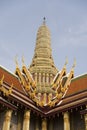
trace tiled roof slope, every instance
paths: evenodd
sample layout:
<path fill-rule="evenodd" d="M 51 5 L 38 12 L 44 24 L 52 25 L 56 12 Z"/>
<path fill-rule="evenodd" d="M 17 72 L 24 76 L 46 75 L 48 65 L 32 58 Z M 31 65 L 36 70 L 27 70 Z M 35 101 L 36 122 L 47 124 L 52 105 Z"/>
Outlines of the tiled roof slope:
<path fill-rule="evenodd" d="M 80 104 L 85 104 L 86 101 L 87 103 L 87 90 L 86 92 L 87 88 L 87 74 L 82 75 L 72 79 L 71 83 L 66 94 L 64 98 L 63 97 L 57 105 L 56 103 L 56 106 L 52 108 L 47 109 L 45 108 L 41 108 L 41 109 L 35 105 L 35 103 L 30 100 L 29 99 L 23 90 L 21 85 L 16 75 L 11 73 L 2 67 L 0 65 L 0 80 L 4 74 L 4 82 L 8 84 L 9 85 L 11 85 L 13 82 L 14 88 L 15 86 L 16 92 L 14 89 L 11 95 L 9 97 L 10 99 L 14 99 L 15 101 L 17 100 L 20 104 L 20 102 L 26 106 L 30 108 L 36 112 L 38 113 L 38 112 L 42 114 L 40 115 L 47 116 L 52 115 L 58 113 L 58 111 L 60 112 L 66 110 L 64 109 L 69 109 L 76 106 Z M 20 93 L 21 91 L 21 95 Z"/>
<path fill-rule="evenodd" d="M 73 95 L 81 92 L 87 90 L 87 74 L 83 74 L 85 75 L 82 75 L 72 79 L 71 83 L 69 87 L 65 97 Z"/>
<path fill-rule="evenodd" d="M 14 88 L 23 93 L 24 93 L 24 92 L 20 83 L 16 75 L 11 73 L 7 70 L 1 66 L 0 67 L 0 80 L 3 76 L 4 74 L 4 82 L 11 86 L 12 83 L 14 87 Z"/>

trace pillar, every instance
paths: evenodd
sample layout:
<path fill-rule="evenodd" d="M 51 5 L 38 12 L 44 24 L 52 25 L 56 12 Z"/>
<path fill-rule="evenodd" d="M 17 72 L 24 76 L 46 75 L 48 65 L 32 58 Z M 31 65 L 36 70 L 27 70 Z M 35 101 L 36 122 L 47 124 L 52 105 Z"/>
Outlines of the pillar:
<path fill-rule="evenodd" d="M 42 130 L 47 130 L 47 119 L 45 118 L 43 119 L 42 120 Z"/>
<path fill-rule="evenodd" d="M 12 114 L 12 110 L 7 110 L 5 114 L 5 116 L 3 125 L 3 129 L 1 130 L 10 130 L 11 118 Z"/>
<path fill-rule="evenodd" d="M 22 125 L 20 124 L 22 124 L 22 120 L 21 116 L 22 116 L 20 112 L 18 112 L 18 121 L 17 130 L 21 130 Z"/>
<path fill-rule="evenodd" d="M 35 73 L 35 81 L 37 85 L 37 73 Z"/>
<path fill-rule="evenodd" d="M 43 95 L 43 103 L 46 104 L 47 102 L 47 94 L 45 92 Z"/>
<path fill-rule="evenodd" d="M 52 82 L 53 78 L 52 74 L 50 74 L 50 84 Z"/>
<path fill-rule="evenodd" d="M 69 114 L 70 113 L 66 112 L 64 114 L 64 130 L 70 130 L 70 123 L 69 118 Z"/>
<path fill-rule="evenodd" d="M 35 130 L 39 130 L 39 120 L 40 119 L 36 118 L 36 123 Z"/>
<path fill-rule="evenodd" d="M 45 73 L 43 73 L 43 80 L 42 83 L 43 81 L 43 86 L 45 86 Z"/>
<path fill-rule="evenodd" d="M 23 130 L 29 130 L 30 126 L 30 110 L 25 110 L 24 115 L 23 126 Z"/>
<path fill-rule="evenodd" d="M 53 130 L 53 119 L 49 119 L 49 130 Z"/>
<path fill-rule="evenodd" d="M 85 130 L 87 130 L 87 114 L 84 115 L 85 121 Z"/>
<path fill-rule="evenodd" d="M 46 77 L 46 83 L 49 83 L 49 74 L 47 72 Z"/>
<path fill-rule="evenodd" d="M 39 83 L 41 86 L 41 73 L 39 73 Z"/>

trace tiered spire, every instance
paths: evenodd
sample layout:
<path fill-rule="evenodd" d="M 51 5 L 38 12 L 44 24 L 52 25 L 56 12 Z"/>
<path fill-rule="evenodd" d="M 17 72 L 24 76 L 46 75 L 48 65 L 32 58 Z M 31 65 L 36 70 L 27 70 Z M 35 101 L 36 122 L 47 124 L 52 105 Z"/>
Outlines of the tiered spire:
<path fill-rule="evenodd" d="M 39 28 L 37 33 L 36 44 L 35 50 L 34 52 L 34 56 L 32 60 L 32 62 L 29 69 L 31 73 L 31 75 L 32 73 L 34 78 L 36 73 L 37 77 L 37 81 L 38 80 L 37 82 L 40 82 L 38 81 L 43 82 L 44 79 L 46 83 L 47 81 L 48 83 L 52 81 L 50 80 L 53 79 L 53 78 L 56 74 L 57 73 L 57 69 L 56 68 L 53 60 L 52 55 L 51 43 L 50 32 L 47 26 L 46 25 L 45 17 L 44 16 L 43 23 Z M 40 76 L 38 75 L 41 75 L 41 77 L 40 81 L 39 78 Z"/>

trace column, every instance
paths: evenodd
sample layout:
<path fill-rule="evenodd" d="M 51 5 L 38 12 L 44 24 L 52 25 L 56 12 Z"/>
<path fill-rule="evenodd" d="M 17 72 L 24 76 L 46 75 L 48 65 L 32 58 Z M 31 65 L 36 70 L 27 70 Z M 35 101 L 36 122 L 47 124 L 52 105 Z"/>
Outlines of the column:
<path fill-rule="evenodd" d="M 50 75 L 50 83 L 51 83 L 53 79 L 53 75 L 51 73 Z"/>
<path fill-rule="evenodd" d="M 39 82 L 41 86 L 41 73 L 39 73 Z"/>
<path fill-rule="evenodd" d="M 43 95 L 43 103 L 46 104 L 47 102 L 47 94 L 45 92 Z"/>
<path fill-rule="evenodd" d="M 53 119 L 49 119 L 49 130 L 53 130 Z"/>
<path fill-rule="evenodd" d="M 87 114 L 84 115 L 85 121 L 85 130 L 87 130 Z"/>
<path fill-rule="evenodd" d="M 64 130 L 70 130 L 70 123 L 69 118 L 69 114 L 70 113 L 66 112 L 64 114 Z"/>
<path fill-rule="evenodd" d="M 45 73 L 43 73 L 43 86 L 45 86 Z"/>
<path fill-rule="evenodd" d="M 39 130 L 39 118 L 36 118 L 36 123 L 35 130 Z"/>
<path fill-rule="evenodd" d="M 35 73 L 35 81 L 37 85 L 37 73 Z"/>
<path fill-rule="evenodd" d="M 3 130 L 10 130 L 11 118 L 12 114 L 12 110 L 7 110 L 5 114 L 5 117 L 3 125 Z"/>
<path fill-rule="evenodd" d="M 49 83 L 49 74 L 47 72 L 46 77 L 46 83 Z"/>
<path fill-rule="evenodd" d="M 21 130 L 22 125 L 20 124 L 22 124 L 22 120 L 21 116 L 22 116 L 20 112 L 18 112 L 18 121 L 17 130 Z"/>
<path fill-rule="evenodd" d="M 25 110 L 24 115 L 23 126 L 23 130 L 29 130 L 30 126 L 30 110 Z"/>
<path fill-rule="evenodd" d="M 47 119 L 45 118 L 43 119 L 42 120 L 42 130 L 47 130 Z"/>

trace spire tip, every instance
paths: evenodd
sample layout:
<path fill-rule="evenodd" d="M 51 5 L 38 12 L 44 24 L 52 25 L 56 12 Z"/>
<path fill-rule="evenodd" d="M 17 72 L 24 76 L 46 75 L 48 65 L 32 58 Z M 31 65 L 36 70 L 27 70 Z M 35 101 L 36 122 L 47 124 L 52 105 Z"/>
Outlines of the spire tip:
<path fill-rule="evenodd" d="M 46 18 L 44 16 L 43 21 L 43 25 L 47 24 L 46 23 Z"/>

